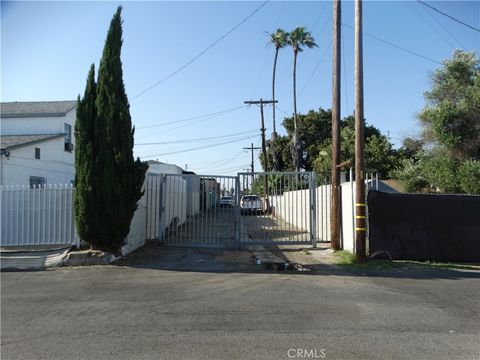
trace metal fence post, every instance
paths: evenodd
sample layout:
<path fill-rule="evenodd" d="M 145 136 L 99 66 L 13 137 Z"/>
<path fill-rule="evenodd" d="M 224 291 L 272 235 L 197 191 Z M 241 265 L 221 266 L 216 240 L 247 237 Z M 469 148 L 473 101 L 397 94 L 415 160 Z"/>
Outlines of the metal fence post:
<path fill-rule="evenodd" d="M 311 172 L 309 177 L 310 199 L 310 203 L 311 207 L 310 212 L 310 230 L 312 243 L 312 247 L 315 248 L 317 247 L 317 217 L 316 184 L 316 177 L 314 172 Z"/>
<path fill-rule="evenodd" d="M 241 244 L 240 233 L 240 174 L 237 174 L 237 176 L 235 180 L 235 198 L 234 219 L 235 234 L 234 237 L 234 244 L 235 248 L 239 249 Z"/>
<path fill-rule="evenodd" d="M 159 237 L 159 240 L 164 241 L 165 239 L 165 200 L 166 176 L 163 174 L 161 174 L 159 183 L 158 192 L 158 197 L 159 208 L 157 222 L 156 220 L 157 226 L 157 233 Z"/>

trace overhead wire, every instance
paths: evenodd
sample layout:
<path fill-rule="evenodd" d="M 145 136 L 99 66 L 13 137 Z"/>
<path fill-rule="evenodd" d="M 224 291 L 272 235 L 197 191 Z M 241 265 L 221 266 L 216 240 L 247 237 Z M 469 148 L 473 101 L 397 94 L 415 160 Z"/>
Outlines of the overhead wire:
<path fill-rule="evenodd" d="M 180 120 L 177 120 L 150 125 L 143 126 L 139 127 L 136 127 L 136 130 L 142 130 L 144 129 L 156 127 L 185 122 L 211 116 L 220 115 L 238 110 L 242 108 L 244 108 L 248 105 L 243 105 L 241 106 L 240 106 L 215 112 L 188 118 Z"/>
<path fill-rule="evenodd" d="M 420 0 L 417 0 L 417 2 L 449 18 L 454 21 L 463 25 L 475 31 L 480 32 L 480 28 L 477 28 L 462 21 L 444 12 L 425 2 Z"/>
<path fill-rule="evenodd" d="M 400 46 L 371 34 L 368 33 L 364 31 L 363 30 L 362 34 L 393 47 L 408 53 L 410 54 L 424 59 L 437 64 L 442 65 L 442 63 L 437 61 L 433 59 Z M 354 27 L 350 25 L 343 23 L 341 25 L 354 31 Z"/>
<path fill-rule="evenodd" d="M 409 6 L 409 7 L 419 18 L 439 35 L 450 47 L 455 48 L 457 47 L 449 41 L 440 31 L 438 31 L 436 27 L 432 25 L 432 23 L 425 18 L 410 2 L 405 3 Z M 462 43 L 448 31 L 427 9 L 423 10 L 445 31 L 463 48 L 465 48 Z"/>
<path fill-rule="evenodd" d="M 306 88 L 316 72 L 318 68 L 324 59 L 326 55 L 332 44 L 332 40 L 330 40 L 329 44 L 325 50 L 316 66 L 306 82 L 300 92 L 298 96 L 299 99 L 302 95 L 305 89 Z"/>
<path fill-rule="evenodd" d="M 129 100 L 132 101 L 136 99 L 152 89 L 163 83 L 177 74 L 186 68 L 197 60 L 212 48 L 219 43 L 237 29 L 246 22 L 264 7 L 270 0 L 266 0 L 258 7 L 246 17 L 237 24 L 232 28 L 220 37 L 194 57 L 176 70 L 171 73 L 139 93 L 133 97 Z"/>
<path fill-rule="evenodd" d="M 256 132 L 259 130 L 257 129 L 251 129 L 253 130 L 249 130 L 237 133 L 221 135 L 200 138 L 186 139 L 180 140 L 164 141 L 160 142 L 140 143 L 136 143 L 135 146 L 143 146 L 158 145 L 171 144 L 178 143 L 193 142 L 209 140 L 216 139 L 234 137 L 236 137 L 240 135 L 251 134 L 252 132 Z"/>
<path fill-rule="evenodd" d="M 257 136 L 247 136 L 245 137 L 239 138 L 234 140 L 230 140 L 225 142 L 218 143 L 209 145 L 196 147 L 188 149 L 169 152 L 149 155 L 144 155 L 141 157 L 145 158 L 175 154 L 183 153 L 193 151 L 206 149 L 210 148 L 224 145 L 238 142 L 243 141 L 249 139 L 255 138 Z"/>
<path fill-rule="evenodd" d="M 158 132 L 150 133 L 150 134 L 139 137 L 136 138 L 138 139 L 142 139 L 148 137 L 150 137 L 156 135 L 174 131 L 182 128 L 200 123 L 223 115 L 226 113 L 219 113 L 217 114 L 209 117 L 203 118 L 193 122 L 164 130 Z"/>
<path fill-rule="evenodd" d="M 242 155 L 244 151 L 242 150 L 240 151 L 233 154 L 234 155 L 230 154 L 229 155 L 220 159 L 205 162 L 195 163 L 196 167 L 213 166 L 221 166 L 228 162 L 235 160 L 238 157 Z"/>

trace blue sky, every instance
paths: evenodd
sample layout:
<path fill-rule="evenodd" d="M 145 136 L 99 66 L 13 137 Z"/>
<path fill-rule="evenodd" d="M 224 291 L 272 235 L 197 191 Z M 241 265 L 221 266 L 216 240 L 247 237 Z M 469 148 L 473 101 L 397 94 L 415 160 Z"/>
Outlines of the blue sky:
<path fill-rule="evenodd" d="M 83 93 L 90 63 L 98 65 L 110 20 L 118 5 L 123 5 L 124 35 L 122 54 L 125 87 L 130 100 L 132 120 L 137 128 L 135 154 L 143 159 L 153 159 L 176 164 L 202 174 L 233 174 L 250 166 L 250 152 L 241 149 L 251 144 L 260 145 L 260 117 L 258 108 L 243 106 L 245 100 L 271 97 L 271 82 L 274 48 L 268 45 L 267 33 L 280 27 L 288 31 L 297 26 L 305 26 L 315 38 L 319 48 L 305 50 L 299 57 L 297 76 L 298 110 L 302 113 L 314 108 L 331 108 L 331 67 L 332 5 L 330 1 L 270 1 L 244 23 L 180 72 L 142 94 L 148 88 L 178 70 L 261 6 L 262 2 L 9 2 L 1 1 L 1 101 L 71 100 Z M 430 59 L 422 58 L 365 35 L 364 50 L 365 115 L 367 122 L 380 128 L 397 145 L 401 144 L 401 139 L 418 131 L 416 114 L 424 105 L 423 92 L 430 88 L 430 74 L 457 48 L 479 51 L 480 47 L 480 34 L 433 11 L 415 1 L 364 1 L 364 32 Z M 353 30 L 348 27 L 354 25 L 353 2 L 343 2 L 342 117 L 352 113 L 354 106 Z M 293 112 L 292 85 L 293 50 L 286 48 L 279 55 L 277 74 L 277 132 L 286 133 L 280 124 L 283 116 Z M 480 23 L 480 6 L 478 1 L 436 1 L 429 4 L 477 28 Z M 272 131 L 271 107 L 265 108 L 267 135 Z"/>

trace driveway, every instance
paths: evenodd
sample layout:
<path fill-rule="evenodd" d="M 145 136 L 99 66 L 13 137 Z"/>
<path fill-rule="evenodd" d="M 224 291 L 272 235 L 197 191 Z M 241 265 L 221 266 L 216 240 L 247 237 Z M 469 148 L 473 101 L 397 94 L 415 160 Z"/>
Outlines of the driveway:
<path fill-rule="evenodd" d="M 479 311 L 480 277 L 478 272 L 442 270 L 388 271 L 365 273 L 344 272 L 334 267 L 312 273 L 268 272 L 249 267 L 239 271 L 229 264 L 246 261 L 241 254 L 231 257 L 221 252 L 205 253 L 177 249 L 161 261 L 171 260 L 168 266 L 157 263 L 155 257 L 142 261 L 133 257 L 117 265 L 69 268 L 35 272 L 5 272 L 1 274 L 1 341 L 2 359 L 287 359 L 312 357 L 332 359 L 478 359 L 480 355 L 479 343 L 480 325 Z M 183 266 L 175 268 L 175 256 Z"/>

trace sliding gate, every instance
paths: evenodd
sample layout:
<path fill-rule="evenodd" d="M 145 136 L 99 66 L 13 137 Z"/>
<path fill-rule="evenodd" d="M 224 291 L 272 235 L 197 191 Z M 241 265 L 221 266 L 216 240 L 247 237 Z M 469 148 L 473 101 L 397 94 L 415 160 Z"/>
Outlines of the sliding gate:
<path fill-rule="evenodd" d="M 324 205 L 316 203 L 318 190 L 314 173 L 309 172 L 299 173 L 277 173 L 240 173 L 236 176 L 207 176 L 183 174 L 148 175 L 146 188 L 147 210 L 147 238 L 159 240 L 167 245 L 201 247 L 235 247 L 258 244 L 311 244 L 315 246 L 319 232 L 323 227 L 323 219 L 318 219 L 317 212 Z"/>
<path fill-rule="evenodd" d="M 159 240 L 167 245 L 180 246 L 209 247 L 235 247 L 235 189 L 237 178 L 232 176 L 205 176 L 185 174 L 166 174 L 164 175 L 149 175 L 147 181 L 147 238 Z"/>
<path fill-rule="evenodd" d="M 262 244 L 271 244 L 275 245 L 284 244 L 311 244 L 316 247 L 317 237 L 317 210 L 316 181 L 314 172 L 270 172 L 266 173 L 238 173 L 241 195 L 239 201 L 240 216 L 239 237 L 241 245 Z"/>

